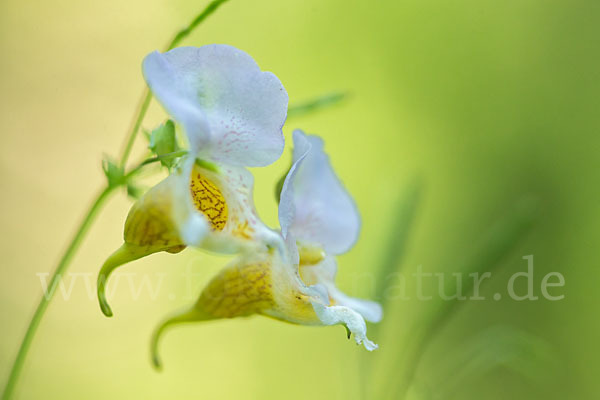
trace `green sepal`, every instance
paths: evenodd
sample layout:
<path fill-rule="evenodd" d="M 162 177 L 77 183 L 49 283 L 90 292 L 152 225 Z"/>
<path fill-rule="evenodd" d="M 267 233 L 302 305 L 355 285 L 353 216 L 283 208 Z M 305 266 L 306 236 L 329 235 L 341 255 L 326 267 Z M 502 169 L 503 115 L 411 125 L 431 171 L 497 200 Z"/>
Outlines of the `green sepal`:
<path fill-rule="evenodd" d="M 106 156 L 105 157 L 102 162 L 102 168 L 108 182 L 108 186 L 112 188 L 125 184 L 126 180 L 123 168 L 118 166 L 118 165 Z"/>
<path fill-rule="evenodd" d="M 168 120 L 156 128 L 150 133 L 149 140 L 149 149 L 158 157 L 164 156 L 164 155 L 176 152 L 180 149 L 176 139 L 175 125 L 172 120 Z M 160 163 L 164 166 L 170 169 L 176 162 L 176 158 L 170 157 L 160 158 Z"/>

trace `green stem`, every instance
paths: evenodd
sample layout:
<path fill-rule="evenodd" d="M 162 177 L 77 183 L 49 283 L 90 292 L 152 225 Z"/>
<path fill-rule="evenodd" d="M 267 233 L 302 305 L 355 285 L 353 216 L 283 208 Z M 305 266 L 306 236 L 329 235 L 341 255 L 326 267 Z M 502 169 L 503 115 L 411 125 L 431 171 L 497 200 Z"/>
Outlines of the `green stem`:
<path fill-rule="evenodd" d="M 165 51 L 171 50 L 175 47 L 190 34 L 191 34 L 194 29 L 209 16 L 218 9 L 219 5 L 220 6 L 228 0 L 214 0 L 199 14 L 194 18 L 190 24 L 178 32 L 171 41 L 167 47 Z"/>
<path fill-rule="evenodd" d="M 59 282 L 67 268 L 72 258 L 79 247 L 84 237 L 98 213 L 101 207 L 115 189 L 126 184 L 127 180 L 140 170 L 144 166 L 159 161 L 164 158 L 182 156 L 186 154 L 186 151 L 179 151 L 161 156 L 153 157 L 142 162 L 125 175 L 125 183 L 117 186 L 107 187 L 98 195 L 80 225 L 69 246 L 63 255 L 51 278 L 48 288 L 48 293 L 42 297 L 32 318 L 20 347 L 8 380 L 7 385 L 2 396 L 2 400 L 8 400 L 12 395 L 17 381 L 23 366 L 27 354 L 40 322 L 49 304 L 53 297 Z"/>
<path fill-rule="evenodd" d="M 18 352 L 1 399 L 8 400 L 12 395 L 33 339 L 43 316 L 54 294 L 55 288 L 80 245 L 101 207 L 111 193 L 122 185 L 105 188 L 97 197 L 81 223 L 74 237 L 55 270 L 49 284 L 49 293 L 42 298 L 31 320 Z M 139 106 L 121 156 L 119 165 L 124 168 L 129 158 L 134 143 L 149 106 L 152 96 L 149 90 L 145 89 Z M 215 0 L 208 5 L 187 27 L 178 32 L 169 44 L 167 50 L 172 49 L 184 39 L 205 19 L 227 0 Z M 159 157 L 148 162 L 144 162 L 125 176 L 130 177 L 142 167 L 150 162 L 159 161 Z"/>
<path fill-rule="evenodd" d="M 134 121 L 133 126 L 130 132 L 119 163 L 120 167 L 124 168 L 126 164 L 130 154 L 138 132 L 140 128 L 149 106 L 152 98 L 151 92 L 146 88 L 143 93 L 141 101 L 138 109 L 137 116 Z"/>
<path fill-rule="evenodd" d="M 124 168 L 132 149 L 134 143 L 152 98 L 151 92 L 147 89 L 145 89 L 140 104 L 137 117 L 134 122 L 120 160 L 119 166 Z M 195 28 L 209 16 L 218 9 L 218 7 L 229 0 L 214 0 L 184 28 L 178 32 L 166 47 L 165 51 L 171 50 L 179 44 L 183 40 L 192 33 Z"/>
<path fill-rule="evenodd" d="M 33 339 L 43 316 L 48 306 L 54 295 L 57 285 L 75 253 L 80 246 L 84 237 L 98 213 L 100 209 L 114 188 L 105 188 L 97 197 L 93 203 L 74 236 L 68 248 L 67 248 L 53 274 L 48 287 L 48 293 L 42 297 L 32 318 L 18 352 L 8 379 L 8 381 L 2 397 L 3 400 L 8 400 L 12 395 Z"/>

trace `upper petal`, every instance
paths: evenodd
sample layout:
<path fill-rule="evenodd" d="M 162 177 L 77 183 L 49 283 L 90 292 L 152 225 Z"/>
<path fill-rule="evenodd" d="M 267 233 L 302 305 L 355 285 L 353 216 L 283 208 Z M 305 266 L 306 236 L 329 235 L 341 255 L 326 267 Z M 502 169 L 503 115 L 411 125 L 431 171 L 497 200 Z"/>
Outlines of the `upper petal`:
<path fill-rule="evenodd" d="M 290 171 L 288 185 L 293 187 L 292 193 L 294 213 L 293 222 L 281 221 L 283 230 L 283 224 L 290 224 L 286 228 L 300 241 L 319 244 L 330 254 L 339 254 L 348 251 L 357 240 L 360 228 L 360 217 L 354 202 L 334 172 L 327 155 L 323 150 L 323 141 L 317 136 L 306 136 L 302 131 L 296 130 L 294 134 L 294 163 L 297 167 Z M 310 145 L 310 149 L 307 154 L 303 156 L 306 146 L 306 140 Z M 282 203 L 284 194 L 282 190 Z"/>
<path fill-rule="evenodd" d="M 288 96 L 280 81 L 271 72 L 263 72 L 249 55 L 238 49 L 225 45 L 209 45 L 201 47 L 180 47 L 164 53 L 152 52 L 143 61 L 143 74 L 154 95 L 176 121 L 182 125 L 188 138 L 191 150 L 232 165 L 263 166 L 270 164 L 279 158 L 283 150 L 284 141 L 281 130 L 287 114 Z"/>
<path fill-rule="evenodd" d="M 285 178 L 281 193 L 278 214 L 282 234 L 283 238 L 287 238 L 289 229 L 294 221 L 296 213 L 296 207 L 294 193 L 294 180 L 300 165 L 308 154 L 310 150 L 311 146 L 306 136 L 295 130 L 293 134 L 294 144 L 294 150 L 293 163 Z"/>

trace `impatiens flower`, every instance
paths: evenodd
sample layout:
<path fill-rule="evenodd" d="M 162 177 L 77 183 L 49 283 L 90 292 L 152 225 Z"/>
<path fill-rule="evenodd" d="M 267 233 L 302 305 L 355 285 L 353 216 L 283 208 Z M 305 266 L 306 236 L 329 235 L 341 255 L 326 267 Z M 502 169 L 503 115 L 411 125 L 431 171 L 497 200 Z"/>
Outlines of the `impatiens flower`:
<path fill-rule="evenodd" d="M 358 237 L 360 226 L 360 219 L 354 203 L 332 170 L 328 157 L 323 151 L 323 141 L 315 136 L 306 136 L 300 131 L 294 131 L 294 162 L 285 180 L 281 194 L 279 213 L 282 238 L 286 244 L 285 254 L 275 250 L 241 255 L 222 271 L 206 286 L 195 305 L 189 310 L 168 320 L 159 327 L 154 336 L 153 343 L 155 364 L 160 365 L 156 352 L 159 338 L 166 328 L 177 323 L 213 320 L 259 314 L 294 323 L 308 325 L 344 325 L 347 329 L 349 338 L 352 333 L 357 343 L 362 344 L 370 351 L 378 347 L 366 337 L 366 320 L 377 323 L 383 317 L 379 303 L 349 297 L 337 289 L 334 282 L 337 268 L 334 256 L 350 249 Z"/>
<path fill-rule="evenodd" d="M 265 251 L 269 247 L 283 248 L 281 237 L 263 224 L 258 217 L 253 204 L 253 177 L 245 167 L 256 167 L 269 165 L 278 159 L 283 151 L 284 141 L 281 130 L 287 115 L 288 96 L 278 78 L 270 72 L 263 72 L 251 57 L 242 51 L 227 45 L 209 45 L 198 48 L 192 47 L 177 48 L 163 54 L 156 52 L 149 54 L 143 61 L 144 76 L 154 96 L 163 106 L 185 137 L 188 153 L 168 177 L 150 190 L 131 208 L 125 224 L 124 243 L 105 263 L 99 275 L 98 293 L 103 313 L 112 315 L 105 298 L 104 289 L 107 277 L 118 265 L 161 251 L 177 253 L 189 245 L 219 252 L 232 253 L 245 249 L 261 249 Z"/>

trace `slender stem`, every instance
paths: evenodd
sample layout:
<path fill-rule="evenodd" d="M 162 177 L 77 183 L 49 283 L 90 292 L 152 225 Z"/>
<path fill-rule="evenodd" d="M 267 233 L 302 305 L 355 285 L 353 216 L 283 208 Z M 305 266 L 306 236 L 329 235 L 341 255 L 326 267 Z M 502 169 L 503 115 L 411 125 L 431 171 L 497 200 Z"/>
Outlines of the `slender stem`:
<path fill-rule="evenodd" d="M 97 196 L 80 225 L 71 242 L 59 262 L 53 274 L 48 287 L 48 293 L 43 295 L 32 318 L 18 352 L 10 374 L 8 380 L 7 385 L 2 396 L 2 400 L 8 400 L 12 395 L 32 341 L 43 316 L 48 306 L 54 295 L 57 285 L 75 253 L 80 246 L 84 237 L 98 213 L 98 212 L 114 188 L 107 187 Z"/>
<path fill-rule="evenodd" d="M 152 98 L 152 94 L 147 87 L 144 91 L 138 110 L 137 115 L 133 123 L 133 126 L 128 136 L 127 141 L 120 159 L 119 166 L 124 168 L 126 164 L 130 154 L 138 132 L 139 132 L 141 125 L 143 121 Z"/>
<path fill-rule="evenodd" d="M 134 143 L 151 101 L 152 95 L 150 91 L 146 88 L 141 99 L 139 108 L 127 141 L 120 159 L 119 167 L 124 168 L 132 149 Z M 183 40 L 192 33 L 195 28 L 209 16 L 217 10 L 219 6 L 229 0 L 214 0 L 184 28 L 177 32 L 176 34 L 166 47 L 165 51 L 171 50 L 175 47 Z"/>
<path fill-rule="evenodd" d="M 175 47 L 190 34 L 191 34 L 194 29 L 209 16 L 218 9 L 219 5 L 220 6 L 228 0 L 214 0 L 199 14 L 190 22 L 190 24 L 178 32 L 167 46 L 166 51 L 173 49 Z"/>
<path fill-rule="evenodd" d="M 122 185 L 104 188 L 98 195 L 80 225 L 76 233 L 56 268 L 49 284 L 49 292 L 41 299 L 28 327 L 12 367 L 6 386 L 2 395 L 2 400 L 8 400 L 12 395 L 33 339 L 43 316 L 53 296 L 57 285 L 69 265 L 72 258 L 80 246 L 83 239 L 102 206 L 112 192 Z M 133 120 L 132 127 L 127 137 L 119 165 L 124 169 L 129 157 L 134 143 L 149 106 L 152 96 L 150 89 L 145 89 L 136 114 Z M 227 0 L 215 0 L 208 5 L 188 26 L 177 33 L 167 47 L 167 51 L 172 49 L 184 39 L 205 19 Z M 159 161 L 160 157 L 142 163 L 125 176 L 130 177 L 142 167 L 151 162 Z"/>
<path fill-rule="evenodd" d="M 42 318 L 49 304 L 53 297 L 59 282 L 67 268 L 72 258 L 81 244 L 84 237 L 98 213 L 101 207 L 108 198 L 111 193 L 121 185 L 119 186 L 107 187 L 99 193 L 86 214 L 74 236 L 56 268 L 51 278 L 48 288 L 48 292 L 43 295 L 31 320 L 14 362 L 7 384 L 2 396 L 2 400 L 8 400 L 12 395 L 32 341 Z M 165 158 L 182 156 L 186 154 L 186 151 L 180 151 L 155 157 L 143 161 L 125 175 L 126 181 L 145 166 Z"/>

